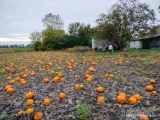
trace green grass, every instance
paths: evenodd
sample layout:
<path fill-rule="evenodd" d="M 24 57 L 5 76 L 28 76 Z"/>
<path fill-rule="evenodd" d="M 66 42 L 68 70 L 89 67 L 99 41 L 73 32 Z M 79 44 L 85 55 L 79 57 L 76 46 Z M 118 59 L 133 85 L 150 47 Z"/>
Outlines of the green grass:
<path fill-rule="evenodd" d="M 94 51 L 84 52 L 83 55 L 86 56 L 95 55 L 93 56 L 98 56 L 100 55 L 108 58 L 113 57 L 118 57 L 119 55 L 127 57 L 143 57 L 154 56 L 152 57 L 159 55 L 160 55 L 160 49 L 149 49 L 151 50 L 143 49 L 136 49 L 138 50 L 134 49 L 126 49 L 126 51 L 122 51 L 114 50 L 110 56 L 110 53 L 107 51 Z"/>

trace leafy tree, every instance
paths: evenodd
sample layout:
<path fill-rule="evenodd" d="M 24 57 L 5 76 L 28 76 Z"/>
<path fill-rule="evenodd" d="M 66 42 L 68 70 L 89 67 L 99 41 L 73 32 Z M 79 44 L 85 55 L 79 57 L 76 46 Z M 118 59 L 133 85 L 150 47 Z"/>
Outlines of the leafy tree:
<path fill-rule="evenodd" d="M 53 30 L 52 28 L 48 28 L 42 32 L 43 40 L 43 45 L 48 49 L 53 49 L 55 45 L 55 39 L 59 37 L 64 35 L 64 30 Z"/>
<path fill-rule="evenodd" d="M 64 24 L 60 16 L 58 15 L 53 15 L 50 13 L 44 16 L 46 17 L 42 19 L 42 21 L 43 25 L 47 27 L 48 28 L 52 28 L 50 29 L 57 30 L 62 29 Z"/>
<path fill-rule="evenodd" d="M 42 37 L 40 32 L 34 32 L 30 34 L 31 44 L 33 44 L 34 48 L 36 51 L 40 49 L 40 45 L 42 44 Z"/>
<path fill-rule="evenodd" d="M 68 31 L 70 35 L 78 36 L 78 31 L 79 29 L 81 24 L 79 23 L 81 22 L 75 22 L 77 23 L 73 23 L 69 24 Z"/>
<path fill-rule="evenodd" d="M 91 42 L 91 38 L 93 33 L 93 30 L 89 24 L 86 26 L 83 24 L 82 23 L 78 31 L 78 35 L 79 43 L 77 43 L 81 46 L 89 46 Z"/>
<path fill-rule="evenodd" d="M 125 47 L 126 42 L 131 39 L 133 34 L 141 29 L 143 29 L 145 33 L 146 31 L 151 29 L 154 25 L 155 19 L 156 21 L 154 10 L 149 8 L 148 4 L 144 3 L 141 3 L 137 0 L 119 0 L 117 3 L 112 6 L 109 12 L 109 14 L 101 14 L 97 20 L 96 19 L 97 25 L 97 26 L 95 29 L 95 37 L 105 39 L 112 41 L 116 43 L 118 47 L 118 49 Z"/>

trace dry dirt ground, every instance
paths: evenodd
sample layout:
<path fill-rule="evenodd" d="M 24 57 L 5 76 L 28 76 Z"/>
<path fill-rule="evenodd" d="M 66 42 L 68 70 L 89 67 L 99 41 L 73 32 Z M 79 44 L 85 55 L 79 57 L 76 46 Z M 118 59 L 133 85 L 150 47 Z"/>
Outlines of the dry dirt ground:
<path fill-rule="evenodd" d="M 78 110 L 77 105 L 78 101 L 85 105 L 89 105 L 89 115 L 85 120 L 139 120 L 139 114 L 144 113 L 148 115 L 151 120 L 160 120 L 160 94 L 159 96 L 160 88 L 160 57 L 159 55 L 152 57 L 129 57 L 119 56 L 115 58 L 110 57 L 103 55 L 96 56 L 92 55 L 85 56 L 81 53 L 73 54 L 69 53 L 53 52 L 36 52 L 34 53 L 27 53 L 1 54 L 0 59 L 0 120 L 33 120 L 34 113 L 28 116 L 26 112 L 27 108 L 34 108 L 34 112 L 40 111 L 43 112 L 43 116 L 42 120 L 76 120 L 80 119 Z M 116 100 L 116 98 L 120 92 L 125 92 L 127 95 L 127 99 L 137 93 L 141 95 L 143 99 L 132 105 L 130 105 L 127 100 L 126 103 L 121 105 Z M 156 79 L 156 84 L 153 84 L 154 88 L 158 94 L 154 96 L 152 93 L 145 90 L 145 86 L 151 83 L 144 78 Z M 26 105 L 27 100 L 25 96 L 28 91 L 32 91 L 34 94 L 34 104 L 30 106 Z M 90 67 L 94 67 L 96 70 L 96 72 L 90 72 L 90 74 L 93 78 L 91 82 L 87 82 L 85 77 L 85 73 Z M 55 76 L 60 73 L 62 73 L 65 80 L 64 82 L 59 81 L 55 82 L 52 81 Z M 14 93 L 8 94 L 4 89 L 6 85 L 12 85 L 15 91 Z M 98 96 L 104 96 L 105 100 L 104 104 L 98 104 L 97 99 Z M 21 85 L 19 81 L 16 81 L 15 78 L 20 77 L 21 79 L 25 79 L 27 83 L 26 85 Z M 45 98 L 49 98 L 51 100 L 51 104 L 48 106 L 44 106 L 43 102 Z M 77 90 L 74 89 L 75 84 L 83 84 L 85 88 Z M 60 100 L 59 97 L 60 92 L 64 92 L 67 96 L 65 100 Z M 104 93 L 98 93 L 96 89 L 100 86 L 104 87 Z M 10 80 L 6 80 L 8 76 L 11 76 L 14 81 L 15 79 L 15 84 L 10 84 Z M 111 79 L 105 77 L 106 74 L 113 74 L 115 78 Z M 50 82 L 48 83 L 44 83 L 43 80 L 45 78 L 49 78 Z M 17 113 L 23 110 L 23 114 L 19 117 Z M 34 70 L 35 76 L 30 76 L 30 72 L 33 72 Z M 22 78 L 24 74 L 28 74 L 26 78 Z M 115 64 L 120 61 L 122 59 L 122 64 Z M 74 78 L 76 74 L 79 78 Z M 68 65 L 72 67 L 69 70 Z M 62 70 L 58 69 L 60 66 Z"/>

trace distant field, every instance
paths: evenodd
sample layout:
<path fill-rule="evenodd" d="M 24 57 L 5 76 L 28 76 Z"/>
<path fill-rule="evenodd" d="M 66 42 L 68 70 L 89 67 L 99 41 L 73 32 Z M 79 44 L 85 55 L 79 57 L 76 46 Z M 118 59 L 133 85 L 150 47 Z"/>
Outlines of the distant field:
<path fill-rule="evenodd" d="M 24 52 L 30 52 L 35 50 L 31 48 L 0 48 L 0 54 L 7 53 L 11 53 Z"/>

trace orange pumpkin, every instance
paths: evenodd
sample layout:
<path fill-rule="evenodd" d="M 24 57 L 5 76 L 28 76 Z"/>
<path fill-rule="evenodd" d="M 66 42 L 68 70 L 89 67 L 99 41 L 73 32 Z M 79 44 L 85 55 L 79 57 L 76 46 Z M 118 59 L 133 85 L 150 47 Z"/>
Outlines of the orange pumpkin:
<path fill-rule="evenodd" d="M 34 111 L 34 109 L 32 108 L 28 108 L 26 111 L 28 115 L 31 115 Z"/>
<path fill-rule="evenodd" d="M 157 91 L 153 90 L 155 91 L 152 91 L 153 96 L 154 95 L 157 95 Z"/>
<path fill-rule="evenodd" d="M 28 99 L 32 99 L 34 97 L 34 93 L 32 92 L 28 92 L 26 95 L 27 100 Z"/>
<path fill-rule="evenodd" d="M 31 76 L 35 76 L 35 72 L 31 72 L 30 74 Z"/>
<path fill-rule="evenodd" d="M 5 85 L 5 90 L 6 92 L 8 88 L 12 88 L 12 86 L 11 85 L 7 85 L 6 87 Z"/>
<path fill-rule="evenodd" d="M 44 104 L 45 106 L 49 106 L 51 104 L 51 100 L 47 98 L 47 99 L 44 100 Z"/>
<path fill-rule="evenodd" d="M 156 82 L 154 79 L 150 79 L 150 83 L 153 84 L 157 83 Z"/>
<path fill-rule="evenodd" d="M 136 104 L 137 103 L 137 99 L 133 97 L 130 97 L 128 100 L 129 103 L 132 104 Z"/>
<path fill-rule="evenodd" d="M 97 90 L 97 92 L 101 93 L 104 92 L 104 88 L 102 87 L 98 87 Z"/>
<path fill-rule="evenodd" d="M 57 76 L 53 78 L 53 82 L 57 82 L 61 79 L 59 78 L 61 77 Z"/>
<path fill-rule="evenodd" d="M 43 79 L 44 83 L 48 83 L 49 82 L 49 78 L 44 78 L 44 81 Z"/>
<path fill-rule="evenodd" d="M 77 83 L 74 87 L 75 90 L 78 90 L 80 87 L 79 83 L 78 85 Z"/>
<path fill-rule="evenodd" d="M 119 96 L 124 96 L 126 98 L 127 97 L 126 93 L 120 93 Z"/>
<path fill-rule="evenodd" d="M 17 81 L 20 81 L 20 78 L 18 77 L 14 79 Z"/>
<path fill-rule="evenodd" d="M 36 112 L 34 115 L 34 120 L 39 120 L 43 118 L 43 113 L 41 112 Z"/>
<path fill-rule="evenodd" d="M 109 74 L 109 78 L 112 78 L 113 80 L 114 76 L 113 74 Z"/>
<path fill-rule="evenodd" d="M 60 77 L 64 76 L 60 73 L 57 75 Z"/>
<path fill-rule="evenodd" d="M 31 105 L 35 102 L 31 99 L 28 99 L 27 101 L 27 105 Z"/>
<path fill-rule="evenodd" d="M 99 96 L 97 99 L 97 101 L 99 104 L 103 104 L 105 101 L 104 97 L 103 96 Z"/>
<path fill-rule="evenodd" d="M 118 103 L 123 104 L 126 102 L 126 98 L 123 96 L 118 96 L 117 99 L 116 99 Z"/>
<path fill-rule="evenodd" d="M 91 82 L 92 81 L 92 77 L 88 77 L 86 80 L 88 81 L 86 82 Z"/>
<path fill-rule="evenodd" d="M 152 90 L 153 92 L 154 88 L 152 85 L 147 85 L 146 88 L 146 90 L 151 92 Z"/>
<path fill-rule="evenodd" d="M 133 97 L 138 101 L 142 99 L 143 98 L 139 95 L 141 94 L 135 94 Z"/>
<path fill-rule="evenodd" d="M 15 82 L 15 80 L 11 80 L 10 83 L 10 84 L 14 84 Z"/>
<path fill-rule="evenodd" d="M 11 87 L 7 89 L 7 93 L 10 94 L 12 94 L 14 91 L 15 90 Z"/>
<path fill-rule="evenodd" d="M 63 78 L 59 79 L 63 82 L 65 81 L 65 78 Z"/>
<path fill-rule="evenodd" d="M 27 74 L 25 74 L 24 73 L 23 78 L 27 78 Z"/>
<path fill-rule="evenodd" d="M 64 93 L 60 93 L 59 98 L 61 99 L 65 99 L 66 98 L 66 94 Z"/>
<path fill-rule="evenodd" d="M 142 115 L 141 113 L 140 118 L 139 120 L 150 120 L 148 116 L 143 114 Z"/>
<path fill-rule="evenodd" d="M 21 115 L 23 114 L 23 111 L 20 111 L 17 113 L 19 117 Z"/>
<path fill-rule="evenodd" d="M 23 79 L 20 83 L 22 84 L 20 85 L 26 85 L 28 83 L 24 80 Z"/>

